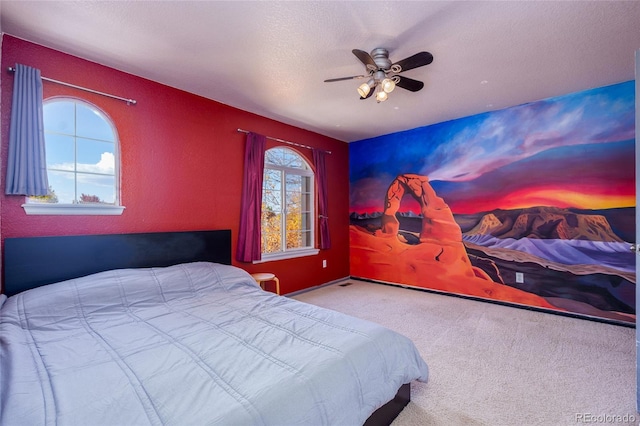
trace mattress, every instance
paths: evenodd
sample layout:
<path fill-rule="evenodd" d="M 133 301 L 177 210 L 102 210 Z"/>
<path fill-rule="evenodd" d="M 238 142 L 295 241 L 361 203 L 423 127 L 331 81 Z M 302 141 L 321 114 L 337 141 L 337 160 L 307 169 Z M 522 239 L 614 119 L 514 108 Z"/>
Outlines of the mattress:
<path fill-rule="evenodd" d="M 0 300 L 0 424 L 113 425 L 223 424 L 228 425 L 359 425 L 394 396 L 399 387 L 414 380 L 427 381 L 429 369 L 410 339 L 376 324 L 263 291 L 246 271 L 233 266 L 199 262 L 159 268 L 113 270 L 41 287 Z"/>

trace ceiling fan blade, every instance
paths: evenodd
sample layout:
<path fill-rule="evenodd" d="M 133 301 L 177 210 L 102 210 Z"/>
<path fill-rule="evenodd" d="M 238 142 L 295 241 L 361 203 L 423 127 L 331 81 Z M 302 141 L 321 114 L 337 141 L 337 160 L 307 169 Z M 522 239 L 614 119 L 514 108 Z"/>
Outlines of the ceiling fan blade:
<path fill-rule="evenodd" d="M 370 76 L 368 75 L 360 75 L 358 76 L 353 76 L 336 78 L 328 79 L 324 80 L 324 82 L 332 82 L 348 80 L 366 78 Z"/>
<path fill-rule="evenodd" d="M 392 68 L 397 73 L 405 71 L 419 67 L 427 65 L 433 62 L 433 55 L 428 52 L 419 52 L 409 57 L 392 64 Z M 396 71 L 393 67 L 399 66 L 401 70 Z"/>
<path fill-rule="evenodd" d="M 352 52 L 368 69 L 371 69 L 376 70 L 378 67 L 375 62 L 373 58 L 370 55 L 370 54 L 364 51 L 357 49 L 353 49 Z"/>
<path fill-rule="evenodd" d="M 400 87 L 409 91 L 416 92 L 420 90 L 424 87 L 424 83 L 420 81 L 398 75 L 393 77 L 399 79 L 396 84 L 396 86 Z"/>

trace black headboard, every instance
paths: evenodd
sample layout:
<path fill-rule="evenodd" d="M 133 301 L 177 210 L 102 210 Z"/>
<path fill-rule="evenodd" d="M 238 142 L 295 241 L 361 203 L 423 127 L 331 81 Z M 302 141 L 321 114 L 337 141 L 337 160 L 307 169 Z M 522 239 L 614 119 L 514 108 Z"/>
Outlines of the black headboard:
<path fill-rule="evenodd" d="M 201 261 L 231 264 L 231 230 L 214 230 L 207 231 L 167 232 L 43 237 L 6 238 L 4 242 L 4 294 L 10 296 L 25 290 L 45 285 L 112 269 L 155 267 L 162 267 L 182 263 Z"/>

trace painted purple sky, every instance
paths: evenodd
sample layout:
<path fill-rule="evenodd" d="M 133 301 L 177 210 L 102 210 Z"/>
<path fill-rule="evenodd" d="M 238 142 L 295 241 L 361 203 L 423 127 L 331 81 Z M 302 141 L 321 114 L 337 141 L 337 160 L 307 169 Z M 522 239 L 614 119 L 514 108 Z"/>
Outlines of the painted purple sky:
<path fill-rule="evenodd" d="M 428 176 L 437 194 L 447 202 L 454 213 L 467 213 L 541 205 L 593 209 L 635 206 L 635 90 L 634 81 L 585 91 L 370 139 L 350 143 L 350 210 L 360 213 L 382 210 L 386 189 L 398 174 L 413 173 Z M 415 209 L 416 205 L 406 202 L 401 210 Z"/>

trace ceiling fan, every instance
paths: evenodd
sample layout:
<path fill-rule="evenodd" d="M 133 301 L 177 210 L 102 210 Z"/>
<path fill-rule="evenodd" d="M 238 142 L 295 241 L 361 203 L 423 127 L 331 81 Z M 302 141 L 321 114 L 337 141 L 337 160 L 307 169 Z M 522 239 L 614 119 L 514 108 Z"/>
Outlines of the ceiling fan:
<path fill-rule="evenodd" d="M 389 53 L 387 49 L 383 48 L 375 48 L 370 54 L 364 51 L 357 49 L 353 49 L 352 52 L 366 67 L 367 74 L 355 76 L 327 79 L 325 82 L 332 82 L 355 79 L 369 79 L 357 88 L 360 95 L 360 99 L 366 99 L 375 94 L 378 103 L 386 100 L 390 92 L 397 86 L 415 93 L 425 87 L 423 82 L 399 75 L 402 72 L 430 64 L 433 60 L 433 55 L 428 52 L 420 52 L 394 63 L 389 59 Z"/>

